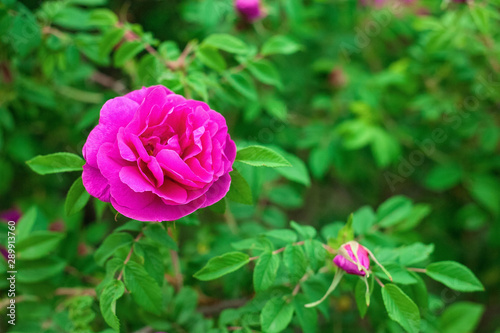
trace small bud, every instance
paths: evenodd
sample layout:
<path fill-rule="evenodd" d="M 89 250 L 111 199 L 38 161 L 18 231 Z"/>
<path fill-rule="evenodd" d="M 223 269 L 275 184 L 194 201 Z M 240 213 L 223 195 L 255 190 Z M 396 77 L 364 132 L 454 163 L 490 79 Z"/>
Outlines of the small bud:
<path fill-rule="evenodd" d="M 329 74 L 328 79 L 329 83 L 332 87 L 340 89 L 347 85 L 348 81 L 348 80 L 344 72 L 341 68 L 333 68 Z"/>
<path fill-rule="evenodd" d="M 251 22 L 255 21 L 264 17 L 266 15 L 262 9 L 260 0 L 236 0 L 234 4 L 236 9 L 243 18 L 248 21 Z"/>
<path fill-rule="evenodd" d="M 342 245 L 339 250 L 339 254 L 333 259 L 334 264 L 349 274 L 364 276 L 369 276 L 370 263 L 368 251 L 361 245 L 354 241 L 352 241 Z"/>
<path fill-rule="evenodd" d="M 15 208 L 13 208 L 0 212 L 0 219 L 7 221 L 14 221 L 16 224 L 18 221 L 21 217 L 22 213 L 19 209 Z"/>

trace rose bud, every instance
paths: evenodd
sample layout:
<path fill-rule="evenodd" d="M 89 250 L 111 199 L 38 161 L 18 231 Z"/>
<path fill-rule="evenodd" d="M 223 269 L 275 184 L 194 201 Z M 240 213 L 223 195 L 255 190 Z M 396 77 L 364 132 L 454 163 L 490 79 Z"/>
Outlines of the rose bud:
<path fill-rule="evenodd" d="M 0 212 L 0 219 L 7 221 L 14 221 L 16 224 L 21 217 L 22 213 L 22 212 L 16 208 L 13 208 Z"/>
<path fill-rule="evenodd" d="M 265 16 L 264 12 L 261 7 L 261 3 L 260 0 L 236 0 L 234 4 L 237 11 L 246 21 L 252 22 L 264 17 Z"/>
<path fill-rule="evenodd" d="M 0 246 L 0 254 L 6 259 L 4 260 L 8 260 L 8 256 L 9 254 L 6 248 L 2 246 Z"/>
<path fill-rule="evenodd" d="M 231 178 L 229 174 L 236 155 L 236 146 L 229 136 L 225 118 L 219 113 L 211 109 L 206 103 L 186 99 L 182 96 L 175 94 L 164 86 L 159 85 L 134 91 L 124 96 L 108 100 L 101 109 L 99 123 L 90 133 L 82 151 L 87 164 L 83 166 L 82 181 L 87 191 L 93 196 L 105 202 L 110 202 L 115 209 L 124 216 L 141 221 L 173 221 L 217 202 L 223 198 L 229 189 Z"/>
<path fill-rule="evenodd" d="M 338 255 L 334 257 L 333 262 L 339 269 L 337 270 L 331 285 L 324 296 L 320 300 L 305 305 L 305 307 L 315 307 L 324 301 L 335 289 L 345 273 L 349 274 L 358 275 L 362 277 L 366 285 L 366 291 L 365 298 L 367 306 L 369 306 L 370 300 L 370 294 L 368 281 L 367 279 L 370 274 L 370 257 L 384 272 L 392 282 L 392 278 L 390 274 L 377 260 L 371 251 L 355 241 L 351 241 L 339 246 Z"/>
<path fill-rule="evenodd" d="M 333 259 L 334 264 L 345 271 L 346 273 L 351 274 L 363 276 L 368 275 L 369 277 L 370 262 L 368 253 L 366 249 L 357 242 L 350 242 L 341 246 L 339 250 L 339 254 Z"/>

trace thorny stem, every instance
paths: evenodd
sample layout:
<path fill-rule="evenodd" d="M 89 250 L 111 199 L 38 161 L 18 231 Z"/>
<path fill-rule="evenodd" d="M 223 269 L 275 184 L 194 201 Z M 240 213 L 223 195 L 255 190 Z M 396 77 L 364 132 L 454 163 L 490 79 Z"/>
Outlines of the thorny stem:
<path fill-rule="evenodd" d="M 124 261 L 124 266 L 130 261 L 132 253 L 133 253 L 134 244 L 132 244 L 132 245 L 128 254 L 125 260 Z M 138 234 L 134 240 L 134 243 L 138 242 L 143 235 L 142 231 L 141 233 Z M 117 278 L 117 280 L 121 280 L 123 275 L 124 267 L 120 272 Z"/>

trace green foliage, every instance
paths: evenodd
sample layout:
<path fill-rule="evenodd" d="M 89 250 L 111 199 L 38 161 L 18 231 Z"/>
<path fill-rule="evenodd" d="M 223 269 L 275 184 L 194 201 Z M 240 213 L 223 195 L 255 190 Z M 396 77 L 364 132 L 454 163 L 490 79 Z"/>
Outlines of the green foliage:
<path fill-rule="evenodd" d="M 23 214 L 15 226 L 0 222 L 0 249 L 16 254 L 16 326 L 0 321 L 0 331 L 24 333 L 87 332 L 191 332 L 195 333 L 260 332 L 367 332 L 492 332 L 500 326 L 493 306 L 499 299 L 498 249 L 500 245 L 500 132 L 497 111 L 500 100 L 498 49 L 500 33 L 499 1 L 475 0 L 467 3 L 428 0 L 361 5 L 361 1 L 263 1 L 265 17 L 250 23 L 244 20 L 229 0 L 127 3 L 106 0 L 26 1 L 0 1 L 0 211 L 15 207 Z M 85 139 L 99 120 L 100 109 L 107 100 L 145 86 L 161 84 L 190 99 L 203 101 L 226 118 L 229 131 L 238 148 L 229 192 L 221 201 L 177 221 L 156 223 L 132 221 L 117 213 L 111 205 L 89 197 L 78 174 L 71 178 L 63 172 L 82 172 Z M 392 276 L 392 282 L 372 257 L 367 285 L 362 277 L 345 274 L 337 286 L 332 283 L 338 268 L 332 262 L 342 244 L 353 240 L 368 248 Z M 9 262 L 0 258 L 1 316 L 7 315 Z M 15 233 L 15 247 L 9 245 L 10 233 Z M 304 306 L 324 298 L 317 307 Z"/>

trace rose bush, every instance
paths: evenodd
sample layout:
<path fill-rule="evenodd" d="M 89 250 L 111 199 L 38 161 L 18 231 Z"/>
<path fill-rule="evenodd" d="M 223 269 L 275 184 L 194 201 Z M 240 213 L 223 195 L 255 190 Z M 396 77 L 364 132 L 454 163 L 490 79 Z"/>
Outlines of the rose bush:
<path fill-rule="evenodd" d="M 91 131 L 83 148 L 83 153 L 86 163 L 83 168 L 83 184 L 89 193 L 103 201 L 110 202 L 117 211 L 126 216 L 140 221 L 169 221 L 178 219 L 196 210 L 213 204 L 222 199 L 229 189 L 231 179 L 229 174 L 236 155 L 236 147 L 229 135 L 224 117 L 202 102 L 186 99 L 162 86 L 154 86 L 134 91 L 122 97 L 117 97 L 106 102 L 101 110 L 99 124 Z"/>

